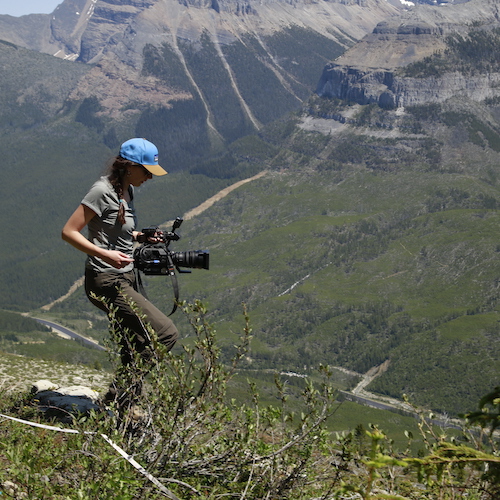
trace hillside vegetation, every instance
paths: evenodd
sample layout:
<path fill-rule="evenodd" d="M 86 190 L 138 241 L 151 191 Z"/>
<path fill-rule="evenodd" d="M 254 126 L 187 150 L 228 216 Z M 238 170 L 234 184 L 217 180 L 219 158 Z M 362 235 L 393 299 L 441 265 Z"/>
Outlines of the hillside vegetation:
<path fill-rule="evenodd" d="M 183 296 L 206 301 L 220 332 L 230 333 L 235 313 L 244 301 L 254 322 L 255 337 L 248 359 L 248 367 L 306 372 L 320 363 L 338 365 L 363 373 L 389 359 L 390 367 L 369 388 L 400 399 L 406 393 L 417 403 L 441 411 L 461 413 L 498 381 L 498 254 L 499 201 L 496 142 L 498 134 L 491 108 L 453 102 L 431 112 L 439 119 L 428 120 L 428 109 L 409 109 L 403 114 L 383 113 L 378 108 L 355 108 L 364 126 L 343 126 L 331 135 L 306 131 L 289 122 L 271 127 L 254 140 L 254 152 L 280 143 L 280 149 L 261 161 L 270 171 L 267 176 L 239 189 L 197 218 L 185 223 L 183 248 L 208 248 L 211 252 L 211 271 L 197 271 L 182 280 Z M 157 302 L 165 304 L 165 279 L 155 278 L 148 280 Z M 230 341 L 225 352 L 231 353 Z M 311 102 L 310 107 L 324 104 Z"/>
<path fill-rule="evenodd" d="M 314 98 L 306 106 L 313 112 L 328 105 L 356 117 L 357 126 L 316 118 L 318 124 L 328 124 L 335 133 L 305 131 L 306 115 L 272 125 L 259 135 L 235 142 L 223 161 L 236 164 L 244 170 L 250 165 L 269 170 L 265 176 L 238 189 L 181 228 L 182 240 L 173 245 L 173 250 L 210 249 L 211 271 L 196 270 L 180 277 L 181 299 L 202 299 L 206 304 L 222 338 L 223 354 L 228 359 L 233 352 L 231 334 L 243 302 L 247 305 L 254 327 L 254 338 L 243 368 L 284 370 L 307 374 L 321 363 L 344 367 L 361 374 L 389 359 L 389 369 L 373 381 L 368 390 L 401 399 L 406 393 L 414 403 L 442 412 L 461 414 L 498 382 L 498 253 L 499 199 L 497 168 L 498 154 L 493 147 L 498 139 L 493 108 L 471 103 L 450 102 L 440 107 L 422 107 L 399 112 L 385 112 L 375 107 L 349 106 Z M 169 281 L 163 277 L 147 278 L 148 295 L 168 313 L 174 300 Z M 64 318 L 68 311 L 93 311 L 80 292 L 49 312 Z M 182 331 L 186 331 L 182 318 L 177 318 Z"/>
<path fill-rule="evenodd" d="M 238 390 L 245 403 L 228 398 L 231 380 L 247 350 L 252 331 L 247 316 L 236 341 L 234 357 L 229 365 L 221 363 L 215 331 L 207 321 L 206 309 L 198 302 L 184 307 L 192 328 L 193 346 L 177 356 L 157 349 L 154 368 L 148 367 L 148 391 L 140 401 L 144 417 L 134 420 L 130 411 L 113 405 L 105 411 L 93 411 L 89 414 L 57 413 L 54 408 L 42 406 L 35 397 L 26 394 L 16 397 L 0 392 L 0 406 L 2 410 L 0 457 L 0 484 L 6 497 L 62 499 L 76 496 L 83 499 L 117 498 L 124 499 L 146 498 L 195 499 L 215 500 L 224 496 L 253 500 L 265 498 L 303 500 L 314 498 L 334 499 L 357 498 L 365 500 L 451 500 L 464 497 L 476 500 L 495 499 L 499 492 L 499 472 L 498 445 L 492 433 L 499 424 L 498 388 L 481 399 L 479 410 L 468 413 L 468 426 L 449 435 L 434 425 L 424 412 L 420 412 L 416 433 L 406 429 L 404 448 L 397 448 L 381 427 L 359 424 L 352 430 L 331 433 L 328 426 L 335 425 L 343 405 L 336 402 L 328 367 L 323 367 L 297 387 L 290 386 L 282 377 L 276 375 L 270 403 L 266 403 L 255 383 L 249 381 Z M 133 371 L 119 375 L 124 388 L 144 376 L 144 365 L 137 356 Z M 113 341 L 119 341 L 113 329 Z"/>
<path fill-rule="evenodd" d="M 441 76 L 448 71 L 458 71 L 465 75 L 484 74 L 498 72 L 499 68 L 499 62 L 497 56 L 500 45 L 500 29 L 496 26 L 486 30 L 483 27 L 473 27 L 467 34 L 454 34 L 446 37 L 446 49 L 442 52 L 437 52 L 430 56 L 426 57 L 422 60 L 411 64 L 401 69 L 402 75 L 416 77 Z"/>
<path fill-rule="evenodd" d="M 303 100 L 309 96 L 317 82 L 320 68 L 331 59 L 341 54 L 345 49 L 337 43 L 309 29 L 292 26 L 260 40 L 253 34 L 244 35 L 241 40 L 220 47 L 224 60 L 219 56 L 214 40 L 204 31 L 198 45 L 179 40 L 178 44 L 186 68 L 182 64 L 178 56 L 168 43 L 158 47 L 148 44 L 144 49 L 143 75 L 153 76 L 169 88 L 186 88 L 193 97 L 169 107 L 150 106 L 143 109 L 136 125 L 136 135 L 150 138 L 165 153 L 166 159 L 174 171 L 187 169 L 204 158 L 207 154 L 221 152 L 221 144 L 228 143 L 256 131 L 261 125 L 274 121 L 290 111 L 299 108 Z M 206 127 L 207 109 L 209 118 L 215 130 Z M 187 70 L 196 83 L 196 90 L 186 74 Z M 264 51 L 263 44 L 267 47 L 268 52 Z M 276 61 L 280 61 L 280 66 L 276 67 Z"/>

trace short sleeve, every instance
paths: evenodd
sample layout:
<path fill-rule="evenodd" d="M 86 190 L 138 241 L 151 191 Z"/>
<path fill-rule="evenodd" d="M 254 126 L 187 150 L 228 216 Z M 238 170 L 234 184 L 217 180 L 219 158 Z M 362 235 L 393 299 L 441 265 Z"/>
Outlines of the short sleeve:
<path fill-rule="evenodd" d="M 81 203 L 91 209 L 100 217 L 102 216 L 105 209 L 109 206 L 111 201 L 109 189 L 103 181 L 104 180 L 97 180 L 83 199 Z"/>

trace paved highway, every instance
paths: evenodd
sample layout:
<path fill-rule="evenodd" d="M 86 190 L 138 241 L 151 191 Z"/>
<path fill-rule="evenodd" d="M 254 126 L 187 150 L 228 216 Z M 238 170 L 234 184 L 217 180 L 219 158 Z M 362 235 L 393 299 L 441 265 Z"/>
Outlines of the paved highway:
<path fill-rule="evenodd" d="M 68 336 L 73 339 L 81 341 L 87 345 L 96 349 L 105 351 L 106 349 L 95 341 L 91 339 L 85 337 L 63 326 L 56 323 L 38 318 L 31 318 L 42 324 L 52 329 L 57 333 L 61 333 Z"/>

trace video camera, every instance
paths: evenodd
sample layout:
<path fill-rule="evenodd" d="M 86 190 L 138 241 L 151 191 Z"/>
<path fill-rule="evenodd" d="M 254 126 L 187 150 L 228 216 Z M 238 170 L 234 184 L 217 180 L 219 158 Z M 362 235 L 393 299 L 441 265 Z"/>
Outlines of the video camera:
<path fill-rule="evenodd" d="M 177 279 L 175 271 L 182 273 L 190 273 L 190 270 L 180 268 L 190 268 L 209 269 L 209 252 L 205 250 L 174 252 L 170 251 L 168 247 L 172 241 L 176 241 L 181 238 L 175 231 L 183 222 L 182 218 L 177 217 L 173 224 L 171 231 L 161 231 L 158 226 L 151 226 L 142 230 L 141 244 L 134 250 L 134 265 L 137 270 L 142 272 L 146 275 L 166 275 L 170 276 L 172 281 L 174 294 L 174 305 L 170 315 L 176 311 L 179 298 L 179 291 Z M 139 272 L 136 272 L 136 284 L 140 292 L 147 297 Z M 148 239 L 161 240 L 152 242 Z"/>
<path fill-rule="evenodd" d="M 177 241 L 181 237 L 175 232 L 181 225 L 184 219 L 177 217 L 173 224 L 171 231 L 161 231 L 158 226 L 152 226 L 142 229 L 143 237 L 143 243 L 134 250 L 134 266 L 146 275 L 172 275 L 175 269 L 181 273 L 189 273 L 192 271 L 180 268 L 186 268 L 209 269 L 209 251 L 205 250 L 187 251 L 174 252 L 169 250 L 169 246 L 172 241 Z M 161 240 L 158 242 L 149 242 L 150 238 Z"/>

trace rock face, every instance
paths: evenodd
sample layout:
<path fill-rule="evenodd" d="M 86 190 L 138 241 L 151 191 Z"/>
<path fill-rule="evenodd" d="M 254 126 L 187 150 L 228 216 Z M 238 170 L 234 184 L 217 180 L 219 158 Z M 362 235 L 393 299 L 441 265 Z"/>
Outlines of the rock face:
<path fill-rule="evenodd" d="M 83 62 L 88 62 L 96 59 L 102 52 L 108 43 L 112 42 L 113 36 L 119 34 L 127 24 L 141 12 L 154 4 L 156 0 L 146 0 L 142 1 L 126 0 L 122 1 L 112 0 L 101 0 L 95 2 L 89 14 L 86 23 L 86 28 L 82 35 L 78 59 Z"/>
<path fill-rule="evenodd" d="M 364 70 L 332 64 L 325 68 L 317 88 L 317 93 L 322 96 L 339 99 L 364 105 L 374 103 L 386 109 L 431 103 L 441 103 L 453 97 L 463 97 L 476 101 L 480 101 L 498 96 L 498 90 L 500 83 L 500 73 L 492 73 L 487 75 L 465 76 L 458 72 L 452 73 L 447 73 L 441 77 L 415 78 L 397 77 L 393 71 L 381 70 Z"/>
<path fill-rule="evenodd" d="M 408 13 L 398 22 L 386 21 L 379 23 L 371 33 L 335 61 L 327 65 L 324 69 L 316 89 L 317 94 L 363 104 L 375 103 L 384 108 L 391 108 L 428 103 L 439 103 L 455 96 L 462 96 L 478 101 L 497 96 L 500 75 L 493 73 L 487 75 L 465 76 L 459 73 L 447 73 L 441 77 L 413 78 L 398 76 L 398 69 L 445 49 L 445 37 L 453 33 L 465 33 L 469 26 L 475 23 L 486 25 L 497 25 L 497 4 L 492 0 L 471 0 L 470 2 L 453 5 L 428 7 L 421 6 Z"/>

